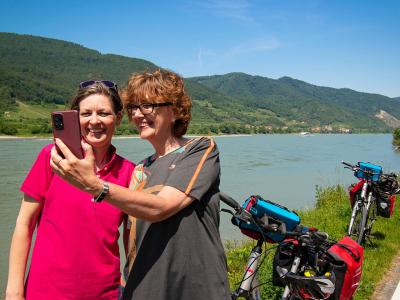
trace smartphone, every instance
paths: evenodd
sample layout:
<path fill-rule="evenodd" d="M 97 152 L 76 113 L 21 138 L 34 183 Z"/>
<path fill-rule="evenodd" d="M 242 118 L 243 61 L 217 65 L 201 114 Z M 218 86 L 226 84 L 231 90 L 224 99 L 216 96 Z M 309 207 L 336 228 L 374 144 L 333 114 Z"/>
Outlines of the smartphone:
<path fill-rule="evenodd" d="M 57 138 L 61 139 L 64 143 L 75 156 L 80 159 L 84 157 L 82 148 L 81 143 L 81 133 L 79 119 L 79 115 L 78 111 L 74 110 L 70 110 L 66 111 L 56 111 L 51 114 L 53 133 L 54 139 Z M 60 149 L 56 146 L 58 153 L 63 157 L 64 157 Z"/>

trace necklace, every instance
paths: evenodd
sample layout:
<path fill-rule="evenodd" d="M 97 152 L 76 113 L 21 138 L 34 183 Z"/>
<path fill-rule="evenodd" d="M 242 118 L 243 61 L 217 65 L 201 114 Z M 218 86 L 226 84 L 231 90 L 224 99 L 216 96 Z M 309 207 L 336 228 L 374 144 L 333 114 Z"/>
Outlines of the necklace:
<path fill-rule="evenodd" d="M 159 158 L 161 158 L 173 152 L 181 147 L 180 145 L 176 146 L 175 146 L 171 148 L 171 149 L 167 151 L 162 155 L 155 153 L 153 156 L 153 160 L 155 160 Z"/>
<path fill-rule="evenodd" d="M 161 158 L 175 151 L 180 148 L 185 146 L 191 142 L 193 140 L 189 139 L 183 138 L 181 139 L 176 141 L 176 144 L 169 149 L 170 150 L 165 151 L 165 153 L 161 155 L 162 154 L 157 154 L 157 152 L 152 155 L 152 159 L 153 161 L 157 159 L 157 158 Z"/>
<path fill-rule="evenodd" d="M 100 170 L 109 162 L 110 158 L 110 150 L 112 149 L 108 149 L 102 159 L 98 162 L 96 162 L 96 170 L 98 171 Z"/>

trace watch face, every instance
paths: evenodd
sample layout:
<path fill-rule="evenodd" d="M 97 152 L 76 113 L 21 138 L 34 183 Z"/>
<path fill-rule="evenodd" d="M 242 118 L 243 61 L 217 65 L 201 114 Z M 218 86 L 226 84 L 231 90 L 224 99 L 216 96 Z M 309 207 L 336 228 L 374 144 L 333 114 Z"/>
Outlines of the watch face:
<path fill-rule="evenodd" d="M 102 183 L 103 185 L 103 189 L 101 193 L 94 199 L 94 202 L 101 202 L 105 197 L 108 194 L 109 190 L 109 186 L 107 182 L 103 181 Z"/>

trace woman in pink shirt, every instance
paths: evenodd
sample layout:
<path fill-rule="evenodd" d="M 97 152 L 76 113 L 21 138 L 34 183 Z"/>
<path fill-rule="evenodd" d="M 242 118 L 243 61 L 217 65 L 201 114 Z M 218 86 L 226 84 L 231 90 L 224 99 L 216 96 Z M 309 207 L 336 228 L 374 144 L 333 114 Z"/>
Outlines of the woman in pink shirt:
<path fill-rule="evenodd" d="M 72 186 L 52 171 L 50 164 L 51 144 L 43 148 L 21 187 L 24 194 L 11 244 L 8 281 L 5 299 L 38 299 L 42 300 L 53 299 L 117 299 L 120 280 L 120 257 L 118 244 L 119 234 L 118 228 L 127 217 L 120 210 L 106 202 L 89 201 L 93 196 Z M 115 127 L 121 122 L 123 105 L 117 91 L 117 86 L 111 81 L 91 81 L 82 82 L 76 96 L 72 101 L 71 109 L 78 109 L 82 136 L 94 148 L 97 177 L 128 188 L 134 164 L 117 155 L 111 142 Z M 37 233 L 29 271 L 25 284 L 24 280 L 33 232 L 37 226 Z"/>

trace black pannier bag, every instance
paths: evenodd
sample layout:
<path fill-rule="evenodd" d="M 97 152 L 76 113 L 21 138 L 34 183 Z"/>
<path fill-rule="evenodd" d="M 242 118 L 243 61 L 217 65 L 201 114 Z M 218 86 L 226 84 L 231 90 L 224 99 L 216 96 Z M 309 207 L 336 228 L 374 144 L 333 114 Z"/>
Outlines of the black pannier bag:
<path fill-rule="evenodd" d="M 388 194 L 396 194 L 397 191 L 398 193 L 399 185 L 399 184 L 397 180 L 397 175 L 393 173 L 386 175 L 381 177 L 381 178 L 378 183 L 379 190 Z"/>
<path fill-rule="evenodd" d="M 350 300 L 358 287 L 362 274 L 363 252 L 363 248 L 349 237 L 346 236 L 336 243 L 330 243 L 324 246 L 326 249 L 319 253 L 318 265 L 315 271 L 315 275 L 319 276 L 327 272 L 333 273 L 335 280 L 335 292 L 327 299 L 334 300 Z M 289 240 L 280 244 L 276 251 L 273 262 L 273 266 L 272 283 L 277 286 L 284 286 L 290 282 L 285 282 L 285 274 L 290 271 L 293 261 L 297 245 L 297 241 Z M 300 276 L 304 270 L 299 269 Z M 304 261 L 299 264 L 304 265 Z"/>
<path fill-rule="evenodd" d="M 380 217 L 390 218 L 393 212 L 394 207 L 395 203 L 395 195 L 398 191 L 399 185 L 397 180 L 397 176 L 395 174 L 391 174 L 387 176 L 383 176 L 378 183 L 376 190 L 376 196 L 377 212 Z"/>
<path fill-rule="evenodd" d="M 275 253 L 273 261 L 273 266 L 272 281 L 273 285 L 282 287 L 286 285 L 281 275 L 277 272 L 279 267 L 281 269 L 281 273 L 285 274 L 290 271 L 291 266 L 293 262 L 294 256 L 294 252 L 295 242 L 297 245 L 297 241 L 291 241 L 289 242 L 283 242 L 279 244 Z"/>
<path fill-rule="evenodd" d="M 393 212 L 394 207 L 395 203 L 395 195 L 392 195 L 379 191 L 376 195 L 377 212 L 379 216 L 387 218 L 390 218 Z"/>

